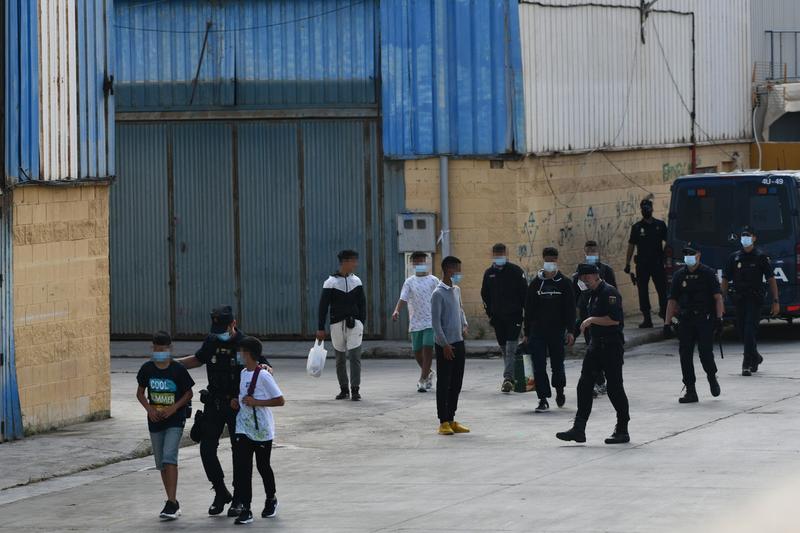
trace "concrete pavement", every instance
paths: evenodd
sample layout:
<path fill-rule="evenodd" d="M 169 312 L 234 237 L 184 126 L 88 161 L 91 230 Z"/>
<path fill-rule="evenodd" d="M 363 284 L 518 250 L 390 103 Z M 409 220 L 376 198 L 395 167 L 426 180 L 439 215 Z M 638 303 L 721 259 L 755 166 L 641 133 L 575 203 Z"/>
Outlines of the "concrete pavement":
<path fill-rule="evenodd" d="M 278 432 L 273 460 L 282 507 L 277 521 L 257 520 L 254 526 L 283 531 L 570 531 L 796 531 L 792 510 L 800 477 L 800 357 L 794 328 L 783 328 L 761 347 L 767 361 L 758 375 L 746 379 L 738 375 L 740 360 L 733 345 L 726 346 L 728 357 L 719 363 L 723 395 L 712 400 L 704 381 L 699 381 L 700 403 L 683 407 L 676 402 L 682 385 L 674 340 L 630 350 L 624 372 L 632 411 L 632 444 L 612 448 L 601 443 L 614 424 L 613 410 L 605 398 L 597 401 L 588 429 L 588 444 L 569 446 L 553 438 L 554 433 L 568 427 L 575 411 L 574 387 L 580 361 L 568 361 L 569 394 L 566 408 L 539 415 L 532 413 L 536 398 L 531 394 L 499 395 L 499 360 L 469 360 L 458 418 L 473 427 L 472 434 L 441 438 L 437 435 L 433 394 L 414 393 L 415 365 L 405 361 L 370 361 L 364 365 L 364 403 L 330 401 L 337 388 L 331 366 L 319 381 L 305 375 L 303 361 L 282 361 L 276 376 L 287 398 L 287 407 L 275 409 Z M 179 496 L 185 515 L 176 524 L 159 524 L 155 517 L 162 504 L 162 489 L 151 458 L 136 459 L 77 474 L 0 491 L 0 531 L 138 531 L 144 529 L 218 530 L 232 525 L 224 518 L 209 518 L 204 514 L 211 497 L 195 445 L 182 450 Z M 131 423 L 109 433 L 97 448 L 106 449 L 109 440 L 147 437 L 144 416 L 133 403 L 134 374 L 140 360 L 114 360 L 114 420 L 92 424 Z M 12 469 L 24 472 L 41 459 L 18 452 Z M 2 447 L 2 478 L 8 473 L 7 446 L 25 445 L 45 436 Z M 260 505 L 264 490 L 255 482 L 256 505 Z M 223 464 L 229 468 L 229 447 L 223 446 Z M 72 462 L 73 450 L 59 456 L 62 462 Z M 55 464 L 59 446 L 50 447 Z"/>

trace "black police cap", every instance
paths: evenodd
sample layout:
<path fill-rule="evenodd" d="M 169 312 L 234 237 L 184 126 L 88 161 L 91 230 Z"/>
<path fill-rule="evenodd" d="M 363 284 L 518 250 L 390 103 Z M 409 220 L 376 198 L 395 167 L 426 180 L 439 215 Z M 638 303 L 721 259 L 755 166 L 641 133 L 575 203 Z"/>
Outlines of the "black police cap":
<path fill-rule="evenodd" d="M 647 205 L 652 207 L 653 206 L 653 202 L 652 199 L 648 198 L 644 198 L 640 203 L 640 207 Z"/>
<path fill-rule="evenodd" d="M 584 263 L 579 265 L 578 264 L 577 273 L 579 276 L 591 274 L 599 274 L 599 269 L 597 265 L 593 264 Z"/>
<path fill-rule="evenodd" d="M 749 225 L 746 225 L 742 227 L 741 232 L 742 235 L 748 235 L 752 236 L 755 235 L 755 231 L 753 227 Z"/>
<path fill-rule="evenodd" d="M 234 317 L 231 306 L 221 306 L 213 309 L 211 313 L 211 318 L 212 322 L 211 333 L 224 333 L 233 321 Z"/>
<path fill-rule="evenodd" d="M 685 255 L 695 255 L 699 252 L 694 244 L 694 243 L 689 242 L 684 245 L 682 252 Z"/>

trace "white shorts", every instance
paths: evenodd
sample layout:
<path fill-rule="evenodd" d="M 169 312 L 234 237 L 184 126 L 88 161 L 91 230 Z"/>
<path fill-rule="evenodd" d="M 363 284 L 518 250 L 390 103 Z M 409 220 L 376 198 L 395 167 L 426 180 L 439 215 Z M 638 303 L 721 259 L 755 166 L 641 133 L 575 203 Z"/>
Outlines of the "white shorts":
<path fill-rule="evenodd" d="M 357 348 L 362 344 L 363 331 L 364 327 L 360 320 L 355 320 L 355 327 L 350 329 L 346 328 L 346 322 L 342 321 L 332 324 L 330 328 L 332 345 L 336 351 L 343 352 Z"/>

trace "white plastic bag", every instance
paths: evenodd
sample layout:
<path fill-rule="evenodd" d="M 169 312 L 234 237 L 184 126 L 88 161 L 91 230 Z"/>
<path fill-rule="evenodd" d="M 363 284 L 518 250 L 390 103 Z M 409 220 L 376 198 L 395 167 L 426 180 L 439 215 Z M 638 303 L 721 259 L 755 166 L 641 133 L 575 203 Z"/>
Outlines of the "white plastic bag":
<path fill-rule="evenodd" d="M 310 376 L 318 378 L 322 375 L 327 355 L 327 352 L 324 347 L 324 342 L 317 340 L 312 348 L 310 349 L 307 362 L 307 372 Z"/>

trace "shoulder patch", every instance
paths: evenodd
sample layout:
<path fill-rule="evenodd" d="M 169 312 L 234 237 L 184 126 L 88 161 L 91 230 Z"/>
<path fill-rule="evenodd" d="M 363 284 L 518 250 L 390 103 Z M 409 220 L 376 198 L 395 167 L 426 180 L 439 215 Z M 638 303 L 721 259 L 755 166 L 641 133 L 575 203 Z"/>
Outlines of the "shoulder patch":
<path fill-rule="evenodd" d="M 608 296 L 608 300 L 609 304 L 616 304 L 617 300 L 617 296 L 613 295 Z"/>

